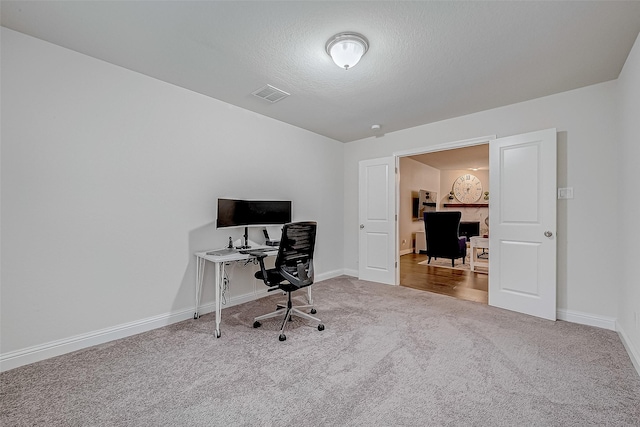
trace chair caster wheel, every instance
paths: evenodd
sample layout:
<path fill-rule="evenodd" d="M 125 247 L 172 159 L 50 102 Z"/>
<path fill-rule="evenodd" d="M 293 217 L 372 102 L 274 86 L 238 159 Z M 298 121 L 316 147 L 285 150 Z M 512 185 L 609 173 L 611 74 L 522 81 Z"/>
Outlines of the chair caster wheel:
<path fill-rule="evenodd" d="M 319 324 L 317 329 L 320 331 L 323 331 L 325 327 L 324 326 L 323 324 Z"/>
<path fill-rule="evenodd" d="M 253 326 L 253 328 L 257 328 L 261 326 L 261 323 L 258 321 L 254 321 Z"/>
<path fill-rule="evenodd" d="M 311 308 L 313 309 L 309 312 L 312 314 L 316 314 L 317 312 L 315 308 Z"/>
<path fill-rule="evenodd" d="M 282 333 L 279 337 L 279 341 L 284 341 L 286 340 L 286 336 L 283 334 Z"/>

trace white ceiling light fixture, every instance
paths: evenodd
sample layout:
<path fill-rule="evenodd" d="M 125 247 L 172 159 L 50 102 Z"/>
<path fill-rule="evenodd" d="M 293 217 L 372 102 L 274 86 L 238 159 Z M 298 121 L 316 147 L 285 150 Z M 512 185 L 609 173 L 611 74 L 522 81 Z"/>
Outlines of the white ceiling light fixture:
<path fill-rule="evenodd" d="M 368 40 L 361 34 L 350 32 L 344 32 L 335 35 L 327 41 L 325 49 L 329 55 L 338 66 L 347 70 L 356 65 L 367 51 L 369 47 Z"/>

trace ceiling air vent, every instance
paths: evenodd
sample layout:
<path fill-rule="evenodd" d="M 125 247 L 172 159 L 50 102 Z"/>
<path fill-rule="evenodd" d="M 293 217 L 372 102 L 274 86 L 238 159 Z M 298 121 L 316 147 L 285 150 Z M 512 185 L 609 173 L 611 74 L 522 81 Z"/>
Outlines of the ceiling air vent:
<path fill-rule="evenodd" d="M 270 85 L 266 85 L 252 93 L 254 95 L 258 97 L 268 101 L 274 103 L 284 98 L 289 96 L 290 94 L 274 87 Z"/>

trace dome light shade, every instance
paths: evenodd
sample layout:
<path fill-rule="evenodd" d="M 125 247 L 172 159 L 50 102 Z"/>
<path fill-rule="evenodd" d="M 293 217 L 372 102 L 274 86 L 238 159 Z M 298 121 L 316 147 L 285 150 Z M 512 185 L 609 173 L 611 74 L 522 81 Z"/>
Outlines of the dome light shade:
<path fill-rule="evenodd" d="M 356 65 L 367 51 L 369 46 L 366 38 L 359 34 L 346 32 L 344 33 L 340 33 L 329 39 L 326 45 L 326 51 L 332 58 L 336 65 L 347 70 Z"/>

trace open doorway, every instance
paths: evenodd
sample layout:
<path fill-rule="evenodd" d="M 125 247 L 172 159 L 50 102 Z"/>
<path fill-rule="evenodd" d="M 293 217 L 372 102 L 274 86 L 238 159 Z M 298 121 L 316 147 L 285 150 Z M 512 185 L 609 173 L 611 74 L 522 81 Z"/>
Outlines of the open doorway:
<path fill-rule="evenodd" d="M 489 233 L 489 144 L 477 145 L 399 157 L 398 234 L 400 285 L 487 304 L 488 300 L 488 247 L 483 248 L 481 242 Z M 423 216 L 425 211 L 459 211 L 461 215 L 459 234 L 466 237 L 467 257 L 455 259 L 452 267 L 450 259 L 441 258 L 433 259 L 428 263 L 426 236 Z M 480 246 L 472 249 L 471 238 Z M 471 269 L 474 252 L 476 256 Z"/>

